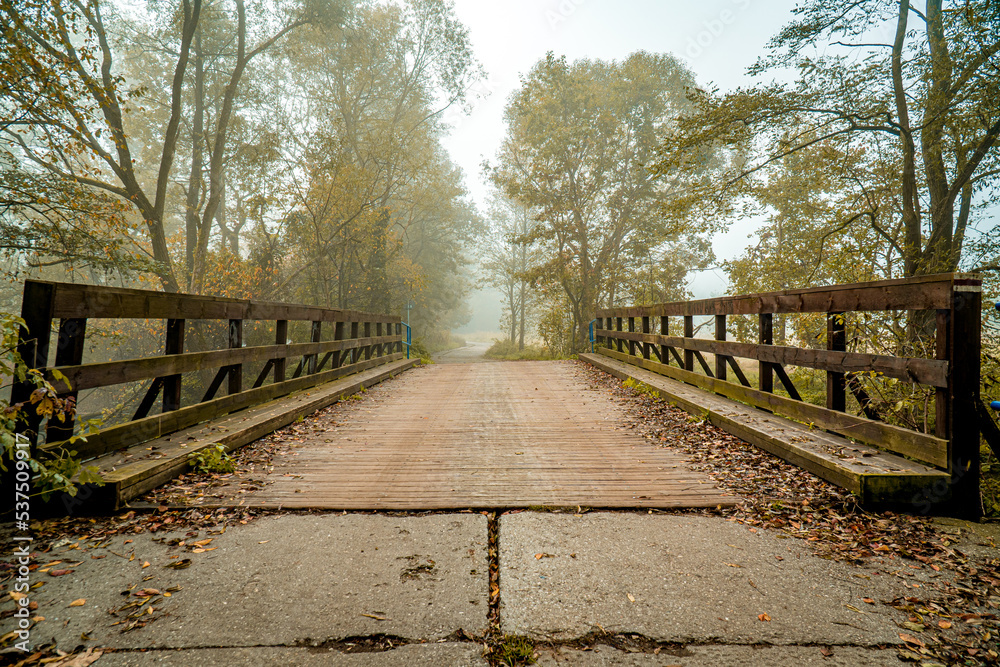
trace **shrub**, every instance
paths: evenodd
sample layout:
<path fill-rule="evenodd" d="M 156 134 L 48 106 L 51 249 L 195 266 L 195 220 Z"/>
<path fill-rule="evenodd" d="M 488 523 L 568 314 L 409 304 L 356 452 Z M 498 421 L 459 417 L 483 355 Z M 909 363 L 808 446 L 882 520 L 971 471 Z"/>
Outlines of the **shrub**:
<path fill-rule="evenodd" d="M 47 451 L 43 455 L 17 446 L 16 426 L 34 416 L 62 421 L 75 417 L 74 400 L 61 398 L 53 386 L 40 371 L 28 367 L 17 352 L 20 327 L 24 326 L 23 319 L 7 313 L 0 313 L 0 375 L 8 382 L 30 382 L 35 388 L 28 401 L 12 405 L 5 399 L 0 399 L 0 469 L 6 472 L 11 465 L 18 471 L 29 470 L 31 475 L 30 494 L 48 500 L 54 493 L 63 492 L 75 497 L 80 484 L 104 485 L 96 466 L 83 466 L 76 451 L 65 447 Z M 98 430 L 99 420 L 87 420 L 81 424 L 88 434 Z M 74 435 L 67 442 L 71 444 L 86 439 L 84 435 Z M 56 381 L 65 381 L 61 374 L 53 373 Z"/>
<path fill-rule="evenodd" d="M 235 472 L 235 460 L 227 453 L 222 445 L 217 444 L 212 447 L 209 447 L 189 455 L 189 463 L 194 471 L 200 473 L 230 473 Z"/>

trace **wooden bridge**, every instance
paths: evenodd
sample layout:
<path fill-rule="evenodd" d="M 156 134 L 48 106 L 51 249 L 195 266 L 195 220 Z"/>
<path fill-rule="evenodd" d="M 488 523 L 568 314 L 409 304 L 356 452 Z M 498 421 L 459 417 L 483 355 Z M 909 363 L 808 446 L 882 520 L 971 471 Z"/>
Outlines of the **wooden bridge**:
<path fill-rule="evenodd" d="M 949 275 L 598 311 L 594 352 L 579 358 L 621 378 L 633 378 L 670 401 L 740 437 L 848 489 L 866 503 L 904 503 L 919 511 L 978 512 L 980 282 L 976 276 Z M 64 397 L 117 387 L 119 404 L 134 415 L 70 445 L 75 424 L 34 419 L 20 425 L 39 457 L 70 447 L 99 468 L 106 485 L 87 489 L 66 508 L 86 501 L 88 510 L 119 507 L 187 470 L 191 454 L 220 445 L 229 452 L 359 391 L 411 369 L 399 317 L 333 309 L 55 283 L 27 281 L 24 292 L 21 355 L 31 366 L 42 369 Z M 277 482 L 243 499 L 250 506 L 340 509 L 498 508 L 540 506 L 639 507 L 707 507 L 736 502 L 686 466 L 682 457 L 617 428 L 622 416 L 612 402 L 574 376 L 573 366 L 559 362 L 432 365 L 403 375 L 375 408 L 330 432 L 307 438 L 292 460 L 276 462 Z M 904 358 L 846 349 L 854 316 L 915 310 L 932 310 L 937 332 L 934 359 Z M 934 433 L 919 432 L 881 422 L 857 377 L 862 372 L 934 388 Z M 162 344 L 142 357 L 85 362 L 87 333 L 91 321 L 130 323 L 162 335 Z M 826 349 L 774 344 L 774 315 L 809 315 L 824 318 Z M 826 371 L 826 405 L 804 402 L 785 366 Z M 726 333 L 740 326 L 730 316 L 752 316 L 756 343 L 729 341 Z M 696 322 L 714 319 L 714 339 L 696 336 Z M 27 400 L 33 386 L 15 385 L 12 402 Z M 752 382 L 737 357 L 756 364 L 756 387 Z M 684 335 L 671 335 L 671 319 L 681 319 Z"/>

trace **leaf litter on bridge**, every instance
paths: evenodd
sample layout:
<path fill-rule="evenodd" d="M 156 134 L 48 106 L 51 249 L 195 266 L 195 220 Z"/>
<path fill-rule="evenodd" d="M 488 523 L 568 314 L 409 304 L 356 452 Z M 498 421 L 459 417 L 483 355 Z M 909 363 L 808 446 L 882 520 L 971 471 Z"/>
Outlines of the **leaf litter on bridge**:
<path fill-rule="evenodd" d="M 992 537 L 974 546 L 985 547 L 979 555 L 967 554 L 955 545 L 961 538 L 927 517 L 887 512 L 867 512 L 858 506 L 850 493 L 677 408 L 583 362 L 576 362 L 582 380 L 591 388 L 600 390 L 624 407 L 629 418 L 621 426 L 660 446 L 685 452 L 692 467 L 711 476 L 722 489 L 738 494 L 743 500 L 730 509 L 688 511 L 720 515 L 753 531 L 774 530 L 784 536 L 806 541 L 818 557 L 881 569 L 901 579 L 912 595 L 891 600 L 864 600 L 868 604 L 885 604 L 899 610 L 899 658 L 923 665 L 1000 665 L 1000 561 Z"/>

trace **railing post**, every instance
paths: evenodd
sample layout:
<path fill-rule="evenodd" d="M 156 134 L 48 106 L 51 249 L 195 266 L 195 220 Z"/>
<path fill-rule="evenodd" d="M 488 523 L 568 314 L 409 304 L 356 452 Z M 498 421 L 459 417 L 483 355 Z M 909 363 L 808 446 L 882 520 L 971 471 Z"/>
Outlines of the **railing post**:
<path fill-rule="evenodd" d="M 651 354 L 652 344 L 644 341 L 642 344 L 642 355 L 645 360 L 651 360 Z M 647 334 L 651 333 L 650 328 L 650 317 L 646 316 L 642 316 L 642 333 Z"/>
<path fill-rule="evenodd" d="M 322 321 L 312 321 L 310 331 L 310 342 L 315 343 L 321 342 L 322 328 Z M 314 374 L 316 371 L 319 353 L 308 355 L 306 374 Z"/>
<path fill-rule="evenodd" d="M 827 392 L 826 407 L 831 410 L 846 411 L 846 385 L 845 374 L 841 372 L 826 371 L 827 378 L 826 387 Z M 832 312 L 827 314 L 827 349 L 831 351 L 846 351 L 846 325 L 844 312 Z"/>
<path fill-rule="evenodd" d="M 366 339 L 371 337 L 372 333 L 372 324 L 369 320 L 363 323 L 363 334 Z M 365 360 L 368 360 L 372 358 L 372 344 L 368 344 L 363 347 L 363 355 Z"/>
<path fill-rule="evenodd" d="M 55 285 L 32 281 L 26 281 L 23 292 L 21 317 L 25 323 L 21 330 L 17 351 L 24 362 L 30 369 L 40 369 L 48 366 L 48 361 L 52 316 L 54 309 Z M 30 404 L 25 407 L 25 420 L 16 422 L 15 432 L 27 438 L 31 447 L 31 456 L 35 454 L 34 449 L 38 442 L 40 424 L 42 419 Z M 35 387 L 31 382 L 17 382 L 12 387 L 10 405 L 28 402 Z"/>
<path fill-rule="evenodd" d="M 715 352 L 715 374 L 718 379 L 725 381 L 727 378 L 727 359 L 725 355 Z M 726 323 L 726 315 L 715 315 L 715 337 L 716 341 L 725 341 L 727 338 Z"/>
<path fill-rule="evenodd" d="M 684 315 L 684 337 L 689 339 L 694 337 L 693 315 Z M 684 355 L 684 367 L 686 371 L 694 371 L 694 351 L 689 349 L 685 348 Z"/>
<path fill-rule="evenodd" d="M 55 367 L 81 364 L 84 350 L 84 339 L 87 320 L 83 318 L 69 318 L 61 320 L 58 333 L 56 354 L 54 363 Z M 68 439 L 73 435 L 75 424 L 75 418 L 66 418 L 64 422 L 57 419 L 50 418 L 47 425 L 47 442 L 56 442 Z M 74 405 L 79 393 L 71 389 L 69 392 L 59 394 L 62 399 L 73 399 Z"/>
<path fill-rule="evenodd" d="M 275 330 L 275 345 L 287 345 L 288 341 L 287 334 L 288 324 L 288 320 L 277 320 Z M 287 357 L 283 356 L 274 360 L 274 383 L 285 382 L 287 363 Z"/>
<path fill-rule="evenodd" d="M 360 326 L 360 322 L 356 321 L 351 321 L 351 330 L 350 339 L 355 340 L 359 338 Z M 357 347 L 350 348 L 351 363 L 356 363 L 360 358 L 360 354 L 361 350 Z"/>
<path fill-rule="evenodd" d="M 773 314 L 769 313 L 761 313 L 759 316 L 759 343 L 762 345 L 769 345 L 773 344 Z M 769 393 L 773 393 L 773 368 L 770 362 L 758 361 L 759 383 L 760 390 Z"/>
<path fill-rule="evenodd" d="M 953 285 L 951 308 L 937 312 L 937 357 L 949 361 L 949 373 L 948 388 L 936 391 L 936 428 L 938 437 L 948 438 L 949 472 L 951 476 L 951 495 L 950 506 L 953 514 L 967 518 L 979 518 L 983 513 L 980 491 L 980 429 L 976 407 L 980 389 L 981 319 L 981 280 L 956 276 Z"/>
<path fill-rule="evenodd" d="M 375 347 L 375 356 L 379 357 L 383 356 L 383 343 L 379 342 Z M 375 335 L 380 338 L 382 337 L 383 333 L 383 322 L 377 322 Z"/>
<path fill-rule="evenodd" d="M 337 320 L 334 325 L 334 340 L 339 341 L 344 340 L 345 328 L 345 322 Z M 335 350 L 332 359 L 332 368 L 341 368 L 344 356 L 344 350 Z"/>
<path fill-rule="evenodd" d="M 231 319 L 229 322 L 229 345 L 230 349 L 237 349 L 242 348 L 243 342 L 243 321 L 240 319 Z M 243 364 L 242 363 L 231 365 L 228 377 L 228 394 L 231 395 L 242 392 L 242 376 Z"/>
<path fill-rule="evenodd" d="M 609 316 L 605 321 L 605 331 L 613 331 L 614 327 L 613 318 Z M 607 337 L 607 335 L 604 339 L 605 346 L 609 349 L 614 349 L 615 346 L 613 337 Z"/>
<path fill-rule="evenodd" d="M 620 337 L 615 337 L 617 352 L 622 353 L 624 352 L 624 340 Z M 616 321 L 616 332 L 623 332 L 623 318 L 617 316 Z"/>
<path fill-rule="evenodd" d="M 660 350 L 661 363 L 668 365 L 670 364 L 670 359 L 669 346 L 661 343 Z M 660 332 L 662 336 L 669 336 L 669 317 L 664 315 L 660 319 Z"/>
<path fill-rule="evenodd" d="M 636 342 L 630 338 L 627 342 L 628 344 L 628 354 L 631 356 L 637 356 L 636 347 Z M 627 318 L 628 328 L 629 333 L 635 333 L 636 329 L 635 324 L 635 319 L 632 315 Z"/>
<path fill-rule="evenodd" d="M 185 319 L 168 319 L 166 326 L 165 355 L 175 355 L 184 353 L 184 344 L 186 324 Z M 181 404 L 182 377 L 180 373 L 164 377 L 164 381 L 161 411 L 165 413 L 179 409 Z"/>

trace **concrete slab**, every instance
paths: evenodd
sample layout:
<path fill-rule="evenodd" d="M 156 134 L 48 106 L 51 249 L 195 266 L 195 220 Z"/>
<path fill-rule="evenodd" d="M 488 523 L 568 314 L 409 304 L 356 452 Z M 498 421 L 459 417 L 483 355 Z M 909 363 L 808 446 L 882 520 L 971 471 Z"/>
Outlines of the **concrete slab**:
<path fill-rule="evenodd" d="M 882 602 L 907 593 L 898 578 L 872 570 L 819 559 L 808 552 L 803 543 L 714 517 L 600 513 L 580 515 L 524 513 L 502 516 L 499 528 L 503 632 L 527 635 L 538 640 L 579 638 L 590 632 L 637 633 L 654 640 L 687 643 L 857 644 L 900 643 L 896 621 L 906 620 Z M 875 599 L 876 604 L 865 604 L 864 597 Z M 765 613 L 771 621 L 759 619 Z"/>
<path fill-rule="evenodd" d="M 116 538 L 105 548 L 56 549 L 38 564 L 62 558 L 59 569 L 72 562 L 73 573 L 55 578 L 39 571 L 32 578 L 45 584 L 33 595 L 40 605 L 36 613 L 45 618 L 33 631 L 33 641 L 57 639 L 60 647 L 103 646 L 129 649 L 316 645 L 350 636 L 391 635 L 413 641 L 442 639 L 461 629 L 472 635 L 486 631 L 488 608 L 487 520 L 480 514 L 450 514 L 413 517 L 370 515 L 293 515 L 265 517 L 220 535 L 146 534 Z M 163 592 L 176 587 L 181 589 L 152 602 L 154 622 L 123 634 L 109 610 L 123 605 L 144 587 Z M 165 566 L 186 558 L 192 562 L 186 569 L 170 569 Z M 199 554 L 188 550 L 192 543 L 210 538 Z M 86 599 L 84 606 L 68 607 L 76 599 Z M 169 546 L 180 537 L 187 546 Z"/>
<path fill-rule="evenodd" d="M 834 647 L 828 656 L 822 653 L 823 647 L 773 646 L 764 645 L 754 646 L 715 645 L 711 646 L 692 646 L 672 652 L 663 651 L 658 655 L 647 653 L 627 653 L 604 645 L 588 651 L 564 649 L 540 651 L 537 665 L 544 667 L 560 666 L 599 667 L 609 666 L 622 667 L 657 667 L 671 665 L 682 667 L 798 667 L 802 665 L 822 665 L 826 667 L 854 667 L 861 664 L 870 667 L 895 667 L 907 664 L 898 659 L 894 649 L 871 649 L 852 647 Z"/>
<path fill-rule="evenodd" d="M 228 649 L 189 649 L 105 654 L 99 661 L 100 667 L 145 667 L 149 665 L 168 667 L 254 667 L 281 666 L 317 667 L 331 665 L 347 667 L 438 667 L 445 665 L 456 667 L 484 667 L 488 664 L 482 656 L 482 647 L 476 644 L 445 643 L 406 645 L 389 651 L 368 653 L 347 654 L 334 650 L 279 647 Z"/>

